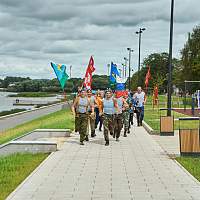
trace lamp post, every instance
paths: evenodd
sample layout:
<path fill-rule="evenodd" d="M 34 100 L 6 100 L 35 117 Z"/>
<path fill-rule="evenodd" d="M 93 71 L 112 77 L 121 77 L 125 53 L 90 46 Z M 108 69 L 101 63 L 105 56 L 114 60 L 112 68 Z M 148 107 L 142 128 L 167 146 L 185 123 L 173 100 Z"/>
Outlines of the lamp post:
<path fill-rule="evenodd" d="M 125 79 L 127 76 L 127 72 L 126 74 L 127 70 L 127 64 L 128 60 L 125 56 L 124 58 L 125 62 Z"/>
<path fill-rule="evenodd" d="M 120 73 L 120 77 L 122 77 L 122 69 L 119 69 Z"/>
<path fill-rule="evenodd" d="M 70 78 L 72 78 L 72 65 L 70 65 Z"/>
<path fill-rule="evenodd" d="M 110 64 L 107 64 L 108 70 L 108 77 L 110 74 Z"/>
<path fill-rule="evenodd" d="M 139 87 L 139 82 L 140 74 L 139 76 L 140 72 L 140 66 L 141 52 L 141 39 L 142 33 L 147 29 L 145 28 L 140 28 L 139 31 L 135 31 L 137 32 L 135 33 L 139 35 L 139 50 L 138 65 L 138 85 Z"/>
<path fill-rule="evenodd" d="M 125 71 L 125 65 L 126 64 L 122 63 L 122 67 L 123 73 L 122 71 L 123 77 L 124 79 L 125 75 L 125 73 L 124 75 Z"/>
<path fill-rule="evenodd" d="M 131 84 L 131 79 L 130 75 L 131 71 L 131 53 L 134 51 L 130 48 L 127 48 L 127 49 L 129 52 L 129 74 L 128 78 L 129 76 L 128 88 L 130 92 L 131 86 L 130 87 Z"/>
<path fill-rule="evenodd" d="M 172 87 L 172 52 L 173 48 L 172 50 L 173 44 L 173 30 L 174 14 L 174 0 L 171 0 L 171 11 L 170 28 L 170 34 L 169 51 L 169 59 L 168 76 L 168 93 L 167 110 L 167 116 L 171 116 L 171 103 Z"/>

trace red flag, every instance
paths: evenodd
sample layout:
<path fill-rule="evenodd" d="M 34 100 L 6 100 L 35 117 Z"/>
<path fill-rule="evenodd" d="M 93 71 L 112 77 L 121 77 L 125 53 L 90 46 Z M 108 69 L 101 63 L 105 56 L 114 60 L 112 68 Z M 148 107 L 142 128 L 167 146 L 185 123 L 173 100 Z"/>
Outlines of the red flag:
<path fill-rule="evenodd" d="M 148 87 L 149 81 L 151 77 L 150 68 L 150 66 L 148 66 L 148 71 L 146 75 L 145 82 L 146 90 Z"/>
<path fill-rule="evenodd" d="M 92 81 L 92 74 L 95 70 L 94 64 L 94 60 L 92 56 L 91 55 L 90 59 L 86 72 L 84 80 L 83 86 L 88 89 L 91 89 Z"/>

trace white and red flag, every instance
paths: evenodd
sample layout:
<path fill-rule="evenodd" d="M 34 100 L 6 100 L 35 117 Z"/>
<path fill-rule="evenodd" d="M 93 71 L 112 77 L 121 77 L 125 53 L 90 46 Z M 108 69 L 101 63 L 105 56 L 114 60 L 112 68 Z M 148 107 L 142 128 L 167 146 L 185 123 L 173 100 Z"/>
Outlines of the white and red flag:
<path fill-rule="evenodd" d="M 95 70 L 94 64 L 94 60 L 92 56 L 91 55 L 90 59 L 86 72 L 83 85 L 86 89 L 91 89 L 92 81 L 92 74 Z"/>

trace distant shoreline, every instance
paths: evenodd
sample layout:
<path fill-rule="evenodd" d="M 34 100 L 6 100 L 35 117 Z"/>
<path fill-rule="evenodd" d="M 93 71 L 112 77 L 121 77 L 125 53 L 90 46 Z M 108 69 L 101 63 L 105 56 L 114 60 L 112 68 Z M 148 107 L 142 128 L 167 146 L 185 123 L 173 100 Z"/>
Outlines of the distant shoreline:
<path fill-rule="evenodd" d="M 21 93 L 13 94 L 8 95 L 8 97 L 28 97 L 32 98 L 37 97 L 54 97 L 57 95 L 54 93 L 40 92 L 19 92 Z"/>

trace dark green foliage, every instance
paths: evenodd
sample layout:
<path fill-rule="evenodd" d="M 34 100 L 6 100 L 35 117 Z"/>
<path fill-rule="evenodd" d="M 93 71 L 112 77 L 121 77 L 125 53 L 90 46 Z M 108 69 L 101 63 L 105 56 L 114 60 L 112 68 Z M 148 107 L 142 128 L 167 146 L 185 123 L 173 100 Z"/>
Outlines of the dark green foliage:
<path fill-rule="evenodd" d="M 4 111 L 0 112 L 0 116 L 3 116 L 12 114 L 24 111 L 27 109 L 13 109 L 9 111 Z"/>

